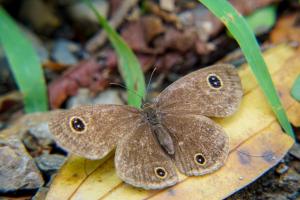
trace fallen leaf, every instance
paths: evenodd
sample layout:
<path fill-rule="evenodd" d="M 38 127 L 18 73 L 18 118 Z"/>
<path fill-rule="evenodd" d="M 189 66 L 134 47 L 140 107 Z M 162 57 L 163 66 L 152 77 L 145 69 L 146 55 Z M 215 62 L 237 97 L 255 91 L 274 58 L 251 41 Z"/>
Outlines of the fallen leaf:
<path fill-rule="evenodd" d="M 135 52 L 142 53 L 146 53 L 153 54 L 162 53 L 164 49 L 163 49 L 161 45 L 157 47 L 153 48 L 150 47 L 151 38 L 152 39 L 165 31 L 165 29 L 161 21 L 158 17 L 151 15 L 150 16 L 142 17 L 140 19 L 128 22 L 123 28 L 121 31 L 121 35 L 123 38 L 127 43 Z"/>
<path fill-rule="evenodd" d="M 271 33 L 270 38 L 271 42 L 276 44 L 277 43 L 288 42 L 292 41 L 300 43 L 300 14 L 298 13 L 292 13 L 294 14 L 290 14 L 280 17 L 274 29 Z"/>
<path fill-rule="evenodd" d="M 102 62 L 98 62 L 96 58 L 92 58 L 81 62 L 76 66 L 66 70 L 62 76 L 50 83 L 48 87 L 49 99 L 50 104 L 51 108 L 59 108 L 62 103 L 70 96 L 75 95 L 80 87 L 85 87 L 89 89 L 94 92 L 98 92 L 102 90 L 109 85 L 109 77 L 110 73 L 116 69 L 117 63 L 116 55 L 112 52 L 109 51 L 101 61 Z"/>
<path fill-rule="evenodd" d="M 154 66 L 160 71 L 169 71 L 173 66 L 177 65 L 181 65 L 184 61 L 183 56 L 180 54 L 176 52 L 168 52 L 158 58 Z"/>
<path fill-rule="evenodd" d="M 126 24 L 124 28 L 121 31 L 121 35 L 123 39 L 124 39 L 131 49 L 135 51 L 136 52 L 146 53 L 150 53 L 154 50 L 150 48 L 149 48 L 147 44 L 143 28 L 142 24 L 140 20 L 135 20 L 137 21 L 132 21 Z"/>
<path fill-rule="evenodd" d="M 230 155 L 224 167 L 212 174 L 198 177 L 187 177 L 180 174 L 180 183 L 170 188 L 162 190 L 145 190 L 136 188 L 124 183 L 116 176 L 113 160 L 113 158 L 105 158 L 108 160 L 90 161 L 77 157 L 72 157 L 60 171 L 54 180 L 47 196 L 47 200 L 74 199 L 83 199 L 88 197 L 90 199 L 190 199 L 196 197 L 203 199 L 222 199 L 226 197 L 254 181 L 265 172 L 279 162 L 293 144 L 293 140 L 290 137 L 283 133 L 278 123 L 261 90 L 258 86 L 253 76 L 248 67 L 244 66 L 239 69 L 239 73 L 243 83 L 244 95 L 241 105 L 237 113 L 231 117 L 217 120 L 224 128 L 228 134 L 230 139 Z M 282 45 L 269 50 L 265 54 L 265 58 L 281 98 L 289 116 L 299 116 L 300 110 L 300 104 L 291 97 L 289 91 L 296 76 L 300 71 L 300 59 L 292 48 L 286 45 Z M 295 117 L 291 117 L 291 122 L 294 123 Z M 285 62 L 289 62 L 289 67 L 286 67 Z"/>
<path fill-rule="evenodd" d="M 179 51 L 180 52 L 185 52 L 189 50 L 193 49 L 193 48 L 198 37 L 196 32 L 194 29 L 190 28 L 185 29 L 182 31 L 172 28 L 168 28 L 166 32 L 162 41 L 155 45 L 159 46 L 163 46 L 166 49 L 170 49 Z"/>
<path fill-rule="evenodd" d="M 161 19 L 159 17 L 152 15 L 149 15 L 141 17 L 141 19 L 143 26 L 145 34 L 146 41 L 149 42 L 154 38 L 161 34 L 165 32 L 165 28 L 163 24 Z"/>

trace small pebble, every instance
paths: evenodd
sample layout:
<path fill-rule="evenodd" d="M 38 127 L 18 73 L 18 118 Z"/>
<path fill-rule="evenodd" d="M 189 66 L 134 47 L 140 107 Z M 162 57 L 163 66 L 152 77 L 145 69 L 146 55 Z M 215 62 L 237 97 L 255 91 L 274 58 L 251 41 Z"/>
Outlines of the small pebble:
<path fill-rule="evenodd" d="M 276 171 L 275 169 L 276 173 L 281 174 L 283 174 L 287 172 L 289 168 L 285 163 L 281 163 L 276 167 Z"/>
<path fill-rule="evenodd" d="M 77 51 L 78 52 L 82 50 L 81 49 L 79 45 L 75 43 L 68 40 L 62 39 L 57 39 L 59 40 L 55 41 L 52 51 L 51 56 L 53 60 L 61 64 L 69 65 L 73 65 L 77 63 L 78 61 L 75 55 Z"/>
<path fill-rule="evenodd" d="M 54 173 L 59 169 L 61 168 L 61 167 L 64 163 L 66 159 L 67 158 L 63 156 L 58 154 L 49 154 L 45 153 L 40 156 L 35 158 L 36 163 L 39 169 L 47 175 L 49 175 L 49 176 Z"/>
<path fill-rule="evenodd" d="M 291 155 L 299 160 L 300 160 L 300 145 L 297 143 L 295 143 L 292 148 L 291 148 L 289 152 Z"/>
<path fill-rule="evenodd" d="M 93 96 L 88 89 L 82 88 L 80 88 L 76 96 L 70 98 L 67 103 L 67 108 L 72 108 L 81 105 L 103 104 L 119 104 L 117 105 L 124 104 L 124 103 L 120 97 L 120 92 L 119 90 L 111 89 L 106 90 L 100 93 L 96 96 Z"/>

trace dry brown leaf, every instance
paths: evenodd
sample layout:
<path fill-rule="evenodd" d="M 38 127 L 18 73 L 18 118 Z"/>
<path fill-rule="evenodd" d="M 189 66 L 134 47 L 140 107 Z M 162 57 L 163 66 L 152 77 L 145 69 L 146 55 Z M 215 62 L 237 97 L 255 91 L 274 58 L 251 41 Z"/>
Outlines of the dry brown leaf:
<path fill-rule="evenodd" d="M 272 43 L 274 43 L 291 42 L 291 41 L 300 43 L 300 14 L 298 13 L 292 13 L 294 14 L 290 14 L 280 17 L 274 29 L 271 33 L 270 38 Z"/>
<path fill-rule="evenodd" d="M 116 69 L 117 63 L 117 59 L 115 54 L 111 51 L 106 51 L 102 62 L 100 62 L 95 58 L 91 58 L 87 60 L 81 61 L 78 65 L 71 68 L 63 73 L 63 75 L 51 82 L 48 87 L 49 99 L 50 104 L 51 108 L 59 108 L 64 101 L 69 97 L 75 95 L 80 87 L 85 87 L 89 89 L 94 92 L 98 92 L 106 88 L 109 84 L 109 77 L 110 73 Z"/>
<path fill-rule="evenodd" d="M 180 176 L 180 183 L 168 189 L 151 191 L 135 188 L 122 182 L 116 175 L 112 157 L 105 161 L 87 161 L 83 158 L 71 157 L 64 167 L 60 171 L 54 180 L 47 196 L 47 200 L 74 199 L 182 199 L 191 199 L 196 197 L 202 199 L 221 199 L 233 193 L 248 184 L 252 182 L 279 161 L 293 144 L 293 140 L 283 133 L 277 122 L 275 117 L 248 67 L 244 66 L 238 70 L 242 80 L 245 94 L 242 101 L 239 111 L 232 117 L 217 120 L 225 129 L 229 136 L 230 140 L 230 155 L 224 167 L 212 174 L 200 177 L 190 177 Z M 266 52 L 265 57 L 274 81 L 292 123 L 299 123 L 295 116 L 300 113 L 300 107 L 299 103 L 292 99 L 289 92 L 292 84 L 295 78 L 300 72 L 300 59 L 292 48 L 282 45 Z M 285 67 L 288 61 L 290 67 Z"/>

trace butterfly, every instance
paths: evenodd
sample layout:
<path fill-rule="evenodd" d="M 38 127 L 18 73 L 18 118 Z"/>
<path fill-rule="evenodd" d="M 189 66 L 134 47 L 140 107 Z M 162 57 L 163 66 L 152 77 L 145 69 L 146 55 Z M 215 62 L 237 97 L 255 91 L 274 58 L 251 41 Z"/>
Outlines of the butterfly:
<path fill-rule="evenodd" d="M 195 71 L 179 79 L 169 86 L 150 102 L 143 104 L 140 109 L 125 105 L 91 105 L 78 107 L 55 114 L 49 123 L 49 127 L 59 144 L 74 153 L 89 159 L 100 159 L 116 148 L 114 160 L 117 174 L 123 181 L 134 186 L 146 189 L 160 189 L 174 185 L 179 181 L 177 171 L 187 176 L 198 176 L 214 172 L 224 165 L 229 152 L 229 139 L 222 127 L 208 117 L 226 117 L 233 114 L 238 108 L 243 94 L 241 82 L 236 70 L 232 65 L 219 64 Z"/>

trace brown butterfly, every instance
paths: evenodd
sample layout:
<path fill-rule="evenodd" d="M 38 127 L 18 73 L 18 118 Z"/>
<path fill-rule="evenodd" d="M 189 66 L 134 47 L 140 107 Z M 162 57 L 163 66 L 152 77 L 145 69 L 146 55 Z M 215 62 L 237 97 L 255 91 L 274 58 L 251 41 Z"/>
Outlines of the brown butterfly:
<path fill-rule="evenodd" d="M 237 109 L 243 94 L 240 79 L 234 67 L 230 65 L 220 64 L 201 69 L 189 74 L 175 82 L 165 89 L 153 102 L 144 104 L 141 109 L 123 105 L 102 105 L 84 106 L 61 112 L 55 115 L 49 124 L 51 131 L 61 145 L 75 154 L 91 159 L 99 159 L 104 157 L 116 147 L 115 160 L 116 171 L 120 178 L 131 185 L 148 189 L 161 189 L 175 184 L 179 181 L 175 167 L 182 173 L 188 176 L 197 176 L 211 173 L 223 166 L 229 152 L 229 140 L 223 129 L 208 117 L 225 117 L 234 113 Z"/>

